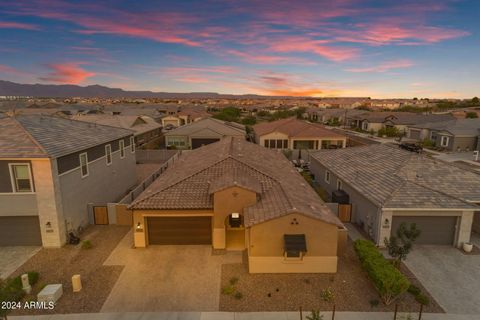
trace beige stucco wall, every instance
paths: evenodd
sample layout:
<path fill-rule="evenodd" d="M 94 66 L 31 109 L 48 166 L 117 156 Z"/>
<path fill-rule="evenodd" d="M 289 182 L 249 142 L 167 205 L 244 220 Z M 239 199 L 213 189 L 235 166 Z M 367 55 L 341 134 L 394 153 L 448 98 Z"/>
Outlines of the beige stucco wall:
<path fill-rule="evenodd" d="M 256 203 L 256 193 L 252 191 L 239 187 L 231 187 L 214 193 L 214 218 L 213 224 L 214 228 L 213 235 L 213 247 L 216 249 L 226 249 L 225 228 L 225 223 L 228 216 L 232 213 L 239 213 L 243 215 L 243 209 Z"/>
<path fill-rule="evenodd" d="M 273 133 L 266 134 L 262 136 L 260 136 L 256 135 L 256 141 L 259 145 L 264 146 L 265 139 L 266 140 L 273 139 L 277 140 L 282 140 L 289 139 L 288 135 L 278 132 L 271 132 Z M 289 143 L 288 147 L 291 149 L 290 140 Z"/>
<path fill-rule="evenodd" d="M 51 162 L 50 159 L 42 159 L 40 160 L 32 160 L 32 166 L 33 176 L 35 183 L 35 188 L 40 226 L 42 238 L 42 243 L 44 247 L 60 247 L 66 243 L 66 230 L 61 202 L 58 177 L 51 172 L 57 172 L 56 162 Z M 51 228 L 46 228 L 49 221 Z"/>
<path fill-rule="evenodd" d="M 177 127 L 180 125 L 180 119 L 172 116 L 168 116 L 161 119 L 162 125 L 164 127 L 170 124 Z"/>
<path fill-rule="evenodd" d="M 260 146 L 265 146 L 265 140 L 288 140 L 288 148 L 293 150 L 294 145 L 294 141 L 317 141 L 318 149 L 322 149 L 322 141 L 329 141 L 336 144 L 338 140 L 342 142 L 342 147 L 346 147 L 346 143 L 347 137 L 329 137 L 327 136 L 319 138 L 318 136 L 314 137 L 307 137 L 309 136 L 301 137 L 291 138 L 287 135 L 279 132 L 271 132 L 273 133 L 266 134 L 262 136 L 256 136 L 256 141 Z"/>
<path fill-rule="evenodd" d="M 300 213 L 292 213 L 292 214 L 252 226 L 247 232 L 249 259 L 249 271 L 252 273 L 269 273 L 276 272 L 281 273 L 285 272 L 292 273 L 301 272 L 324 273 L 333 273 L 337 271 L 337 248 L 339 235 L 337 226 L 315 219 L 306 216 Z M 307 245 L 307 252 L 301 261 L 286 260 L 284 257 L 284 234 L 305 234 Z M 298 221 L 298 224 L 291 224 L 294 218 Z"/>

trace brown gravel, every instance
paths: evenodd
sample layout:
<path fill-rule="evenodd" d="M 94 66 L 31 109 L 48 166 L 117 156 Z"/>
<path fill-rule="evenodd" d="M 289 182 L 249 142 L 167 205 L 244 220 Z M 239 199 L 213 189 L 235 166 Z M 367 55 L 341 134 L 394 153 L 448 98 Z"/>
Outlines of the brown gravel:
<path fill-rule="evenodd" d="M 231 278 L 235 277 L 239 279 L 235 286 L 236 292 L 240 292 L 243 296 L 240 300 L 231 295 L 220 294 L 220 311 L 248 312 L 261 311 L 291 311 L 298 310 L 300 306 L 305 310 L 317 310 L 327 311 L 332 309 L 333 302 L 325 302 L 321 297 L 322 290 L 329 288 L 334 292 L 336 311 L 394 311 L 395 303 L 387 306 L 382 303 L 373 285 L 361 268 L 360 263 L 353 249 L 353 245 L 350 240 L 346 251 L 339 259 L 338 271 L 335 275 L 323 274 L 248 274 L 246 264 L 227 264 L 222 266 L 221 288 L 227 286 Z M 420 306 L 409 293 L 406 293 L 395 302 L 399 304 L 399 312 L 413 312 L 418 311 Z M 430 299 L 430 305 L 424 308 L 424 312 L 443 313 L 444 311 L 405 267 L 405 272 L 413 284 L 417 285 Z M 370 302 L 376 300 L 380 301 L 377 307 L 372 307 Z"/>
<path fill-rule="evenodd" d="M 36 271 L 40 273 L 40 278 L 31 295 L 27 299 L 34 299 L 44 284 L 63 283 L 63 296 L 58 300 L 54 310 L 17 310 L 11 315 L 23 315 L 63 313 L 99 312 L 120 274 L 124 266 L 103 266 L 103 263 L 127 232 L 130 227 L 113 225 L 101 226 L 89 226 L 81 236 L 82 240 L 90 240 L 94 248 L 89 249 L 82 249 L 78 246 L 67 245 L 58 249 L 42 249 L 18 269 L 14 272 L 15 276 L 28 271 Z M 71 277 L 75 274 L 81 274 L 83 289 L 78 293 L 72 293 Z"/>

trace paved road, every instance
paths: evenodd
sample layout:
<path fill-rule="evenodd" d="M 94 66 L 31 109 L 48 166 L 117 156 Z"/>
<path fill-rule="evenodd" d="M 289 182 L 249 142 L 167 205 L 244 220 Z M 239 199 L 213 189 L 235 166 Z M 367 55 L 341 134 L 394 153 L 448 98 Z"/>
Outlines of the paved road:
<path fill-rule="evenodd" d="M 416 246 L 407 258 L 406 264 L 441 306 L 445 309 L 447 313 L 458 314 L 476 314 L 478 319 L 480 319 L 480 255 L 466 255 L 455 248 L 447 246 Z M 474 236 L 471 241 L 480 247 L 480 237 Z"/>

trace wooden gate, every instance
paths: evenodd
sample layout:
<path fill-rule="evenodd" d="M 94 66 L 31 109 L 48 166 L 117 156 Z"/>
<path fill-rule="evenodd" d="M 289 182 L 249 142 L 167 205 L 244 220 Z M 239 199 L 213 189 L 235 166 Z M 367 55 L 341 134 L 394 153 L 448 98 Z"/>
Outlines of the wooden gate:
<path fill-rule="evenodd" d="M 96 206 L 94 207 L 93 208 L 94 212 L 94 216 L 95 224 L 98 225 L 107 225 L 109 224 L 108 215 L 108 211 L 106 206 Z"/>
<path fill-rule="evenodd" d="M 351 204 L 339 204 L 338 207 L 338 215 L 339 219 L 343 222 L 350 222 L 351 220 L 351 208 L 352 208 Z"/>

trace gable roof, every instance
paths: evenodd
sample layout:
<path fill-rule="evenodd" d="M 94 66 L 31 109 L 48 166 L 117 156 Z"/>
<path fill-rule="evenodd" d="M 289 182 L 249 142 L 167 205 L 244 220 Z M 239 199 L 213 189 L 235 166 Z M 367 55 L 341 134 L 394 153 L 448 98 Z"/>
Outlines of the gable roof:
<path fill-rule="evenodd" d="M 390 208 L 475 208 L 472 202 L 480 202 L 480 175 L 456 167 L 444 162 L 384 144 L 366 146 L 334 150 L 320 150 L 309 155 L 318 161 L 329 170 L 372 202 L 379 206 Z"/>
<path fill-rule="evenodd" d="M 410 125 L 423 123 L 430 122 L 434 122 L 450 120 L 455 118 L 450 114 L 423 114 L 407 112 L 390 112 L 378 111 L 376 112 L 367 112 L 360 114 L 354 115 L 349 118 L 359 120 L 364 120 L 368 121 L 372 123 L 382 123 L 386 121 L 390 121 L 398 125 Z"/>
<path fill-rule="evenodd" d="M 256 135 L 261 136 L 274 132 L 279 132 L 287 135 L 290 137 L 318 137 L 339 138 L 343 138 L 346 136 L 334 132 L 328 129 L 321 125 L 300 120 L 293 117 L 291 118 L 283 119 L 271 122 L 267 122 L 258 124 L 253 126 L 253 131 L 254 129 Z"/>
<path fill-rule="evenodd" d="M 7 130 L 0 130 L 0 156 L 3 157 L 13 156 L 15 154 L 19 157 L 49 157 L 56 158 L 79 151 L 87 149 L 91 147 L 132 135 L 132 131 L 123 129 L 100 125 L 95 125 L 85 122 L 72 120 L 59 117 L 42 115 L 19 115 L 19 116 L 0 119 L 1 126 Z"/>
<path fill-rule="evenodd" d="M 189 136 L 202 131 L 202 130 L 206 129 L 210 130 L 219 135 L 224 136 L 243 136 L 247 133 L 245 131 L 245 126 L 240 124 L 223 121 L 217 119 L 211 118 L 207 118 L 194 122 L 184 125 L 165 133 L 164 136 Z"/>
<path fill-rule="evenodd" d="M 162 175 L 154 182 L 131 204 L 130 209 L 213 209 L 213 198 L 210 193 L 235 185 L 257 192 L 259 196 L 257 203 L 244 209 L 245 225 L 249 226 L 292 213 L 298 212 L 337 226 L 343 225 L 332 213 L 313 190 L 298 173 L 288 160 L 282 154 L 246 141 L 242 138 L 228 137 L 218 142 L 196 149 L 184 154 Z"/>
<path fill-rule="evenodd" d="M 421 125 L 416 125 L 411 127 L 428 129 L 438 131 L 445 131 L 453 135 L 460 136 L 477 136 L 480 128 L 480 118 L 475 118 L 471 119 L 457 119 L 446 121 L 430 123 L 425 123 Z"/>
<path fill-rule="evenodd" d="M 135 115 L 119 115 L 97 114 L 91 114 L 87 115 L 75 115 L 71 117 L 72 119 L 82 121 L 103 125 L 126 129 L 134 131 L 137 135 L 160 128 L 162 126 L 152 118 L 148 116 L 143 115 L 139 116 Z"/>

